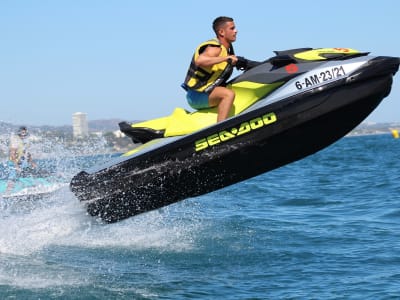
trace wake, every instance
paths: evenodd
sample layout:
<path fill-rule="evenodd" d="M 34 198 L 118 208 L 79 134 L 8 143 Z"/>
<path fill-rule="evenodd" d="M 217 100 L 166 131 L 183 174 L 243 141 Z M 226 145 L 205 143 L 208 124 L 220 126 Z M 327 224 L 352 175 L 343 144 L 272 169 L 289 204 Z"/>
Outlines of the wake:
<path fill-rule="evenodd" d="M 0 211 L 0 255 L 7 255 L 28 256 L 55 247 L 104 248 L 159 249 L 170 251 L 187 251 L 193 247 L 193 234 L 201 228 L 201 222 L 196 220 L 199 212 L 194 208 L 190 214 L 185 207 L 185 212 L 182 217 L 181 205 L 177 205 L 151 212 L 113 224 L 107 224 L 100 220 L 87 214 L 84 204 L 78 201 L 66 185 L 51 196 L 35 200 L 14 201 L 14 203 L 3 202 Z"/>

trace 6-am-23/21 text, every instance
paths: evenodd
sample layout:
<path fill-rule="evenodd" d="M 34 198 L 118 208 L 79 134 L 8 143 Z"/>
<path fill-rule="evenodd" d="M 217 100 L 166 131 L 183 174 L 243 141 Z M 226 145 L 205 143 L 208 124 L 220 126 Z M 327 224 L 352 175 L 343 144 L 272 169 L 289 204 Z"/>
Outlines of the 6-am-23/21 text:
<path fill-rule="evenodd" d="M 330 69 L 324 70 L 322 71 L 304 78 L 303 80 L 296 81 L 295 84 L 296 88 L 299 90 L 313 86 L 321 83 L 327 81 L 338 78 L 345 75 L 346 73 L 342 65 L 337 67 L 334 67 Z"/>

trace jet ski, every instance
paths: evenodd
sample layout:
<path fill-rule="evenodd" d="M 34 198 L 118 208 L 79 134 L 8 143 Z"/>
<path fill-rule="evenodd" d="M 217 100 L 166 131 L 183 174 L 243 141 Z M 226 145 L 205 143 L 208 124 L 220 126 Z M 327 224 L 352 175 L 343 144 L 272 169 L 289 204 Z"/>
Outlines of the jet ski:
<path fill-rule="evenodd" d="M 216 124 L 217 112 L 215 108 L 191 112 L 178 108 L 169 116 L 134 124 L 124 122 L 120 124 L 121 130 L 140 145 L 112 160 L 82 171 L 72 178 L 70 188 L 79 200 L 83 201 L 90 215 L 99 217 L 106 222 L 115 222 L 186 199 L 214 191 L 280 167 L 308 156 L 330 145 L 347 134 L 364 120 L 390 92 L 393 77 L 398 70 L 400 61 L 399 57 L 373 56 L 368 53 L 346 48 L 303 48 L 275 52 L 276 55 L 257 65 L 250 68 L 229 82 L 227 86 L 235 91 L 236 95 L 230 118 Z"/>
<path fill-rule="evenodd" d="M 7 191 L 9 181 L 7 168 L 4 164 L 0 170 L 0 200 L 33 200 L 47 196 L 52 194 L 61 188 L 66 186 L 68 183 L 64 178 L 38 168 L 32 169 L 28 168 L 19 173 L 17 178 L 13 179 L 13 184 L 11 189 Z"/>
<path fill-rule="evenodd" d="M 4 200 L 8 199 L 13 200 L 33 200 L 47 196 L 48 196 L 59 190 L 68 184 L 61 182 L 58 178 L 44 177 L 20 177 L 14 181 L 14 185 L 11 191 L 7 191 L 7 187 L 8 179 L 0 179 L 0 199 Z"/>

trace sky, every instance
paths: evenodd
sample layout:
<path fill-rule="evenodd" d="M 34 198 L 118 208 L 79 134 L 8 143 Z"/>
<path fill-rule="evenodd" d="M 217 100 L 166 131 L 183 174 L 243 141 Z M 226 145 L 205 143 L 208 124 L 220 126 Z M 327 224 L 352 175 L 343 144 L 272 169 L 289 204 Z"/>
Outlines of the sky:
<path fill-rule="evenodd" d="M 214 36 L 211 26 L 213 19 L 222 15 L 233 17 L 238 31 L 237 39 L 234 45 L 236 54 L 254 60 L 264 60 L 272 56 L 274 50 L 308 47 L 318 48 L 325 47 L 354 48 L 372 55 L 400 56 L 400 0 L 365 1 L 351 0 L 319 1 L 234 1 L 193 1 L 171 0 L 167 1 L 99 0 L 0 0 L 0 121 L 29 125 L 72 125 L 72 113 L 85 112 L 89 120 L 107 119 L 144 120 L 170 115 L 176 106 L 192 110 L 187 104 L 184 91 L 180 86 L 184 79 L 194 50 L 198 44 Z M 368 122 L 400 122 L 400 74 L 396 75 L 390 96 L 367 118 Z"/>

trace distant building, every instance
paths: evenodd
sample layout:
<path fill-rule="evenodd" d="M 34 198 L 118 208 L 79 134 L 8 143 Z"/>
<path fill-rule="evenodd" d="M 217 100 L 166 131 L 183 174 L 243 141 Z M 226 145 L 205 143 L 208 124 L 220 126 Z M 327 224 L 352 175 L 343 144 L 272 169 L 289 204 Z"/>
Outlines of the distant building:
<path fill-rule="evenodd" d="M 88 127 L 87 114 L 85 113 L 79 112 L 75 112 L 72 117 L 73 125 L 73 137 L 76 138 L 80 138 L 87 137 L 89 134 Z"/>

